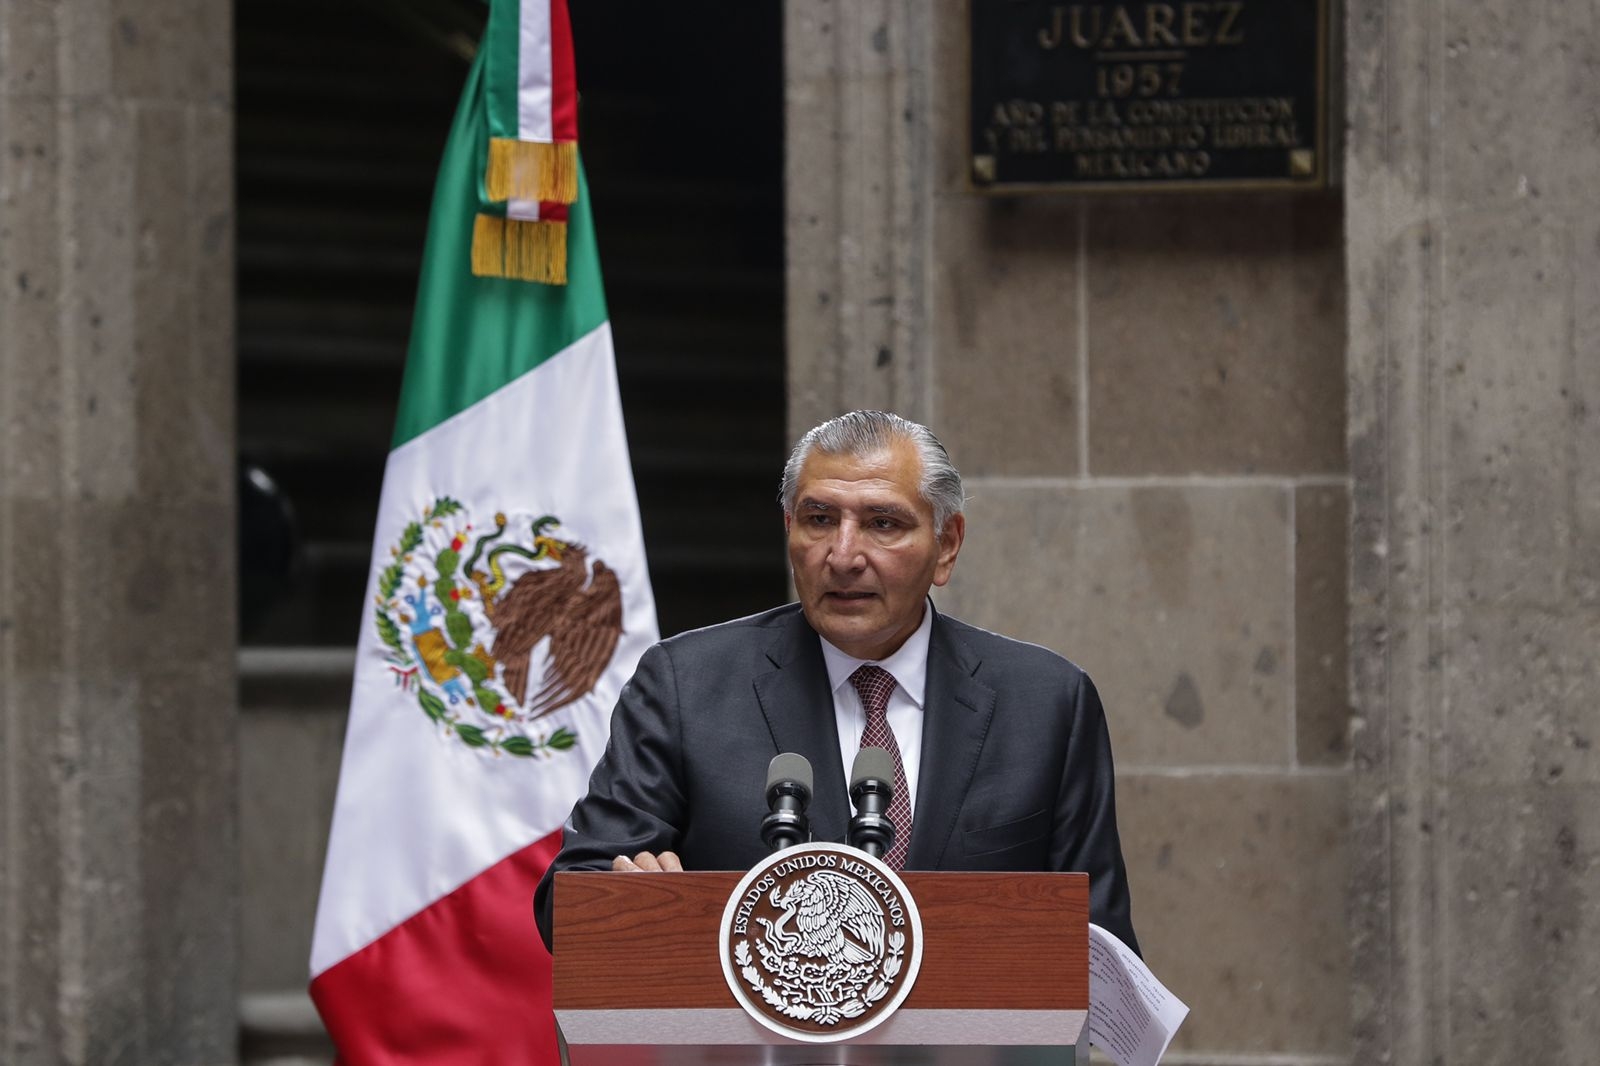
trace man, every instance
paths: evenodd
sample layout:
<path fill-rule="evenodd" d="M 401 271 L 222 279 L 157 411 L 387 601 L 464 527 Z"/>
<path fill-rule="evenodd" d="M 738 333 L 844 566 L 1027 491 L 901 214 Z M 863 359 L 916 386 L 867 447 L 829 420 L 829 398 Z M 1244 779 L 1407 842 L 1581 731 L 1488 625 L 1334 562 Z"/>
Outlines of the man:
<path fill-rule="evenodd" d="M 884 412 L 856 411 L 822 424 L 802 437 L 785 468 L 781 495 L 797 604 L 667 639 L 646 652 L 614 710 L 610 743 L 564 830 L 563 847 L 538 888 L 535 913 L 549 944 L 552 878 L 560 870 L 748 869 L 767 854 L 759 835 L 768 762 L 781 751 L 803 754 L 815 769 L 810 821 L 814 840 L 843 841 L 850 815 L 846 771 L 863 741 L 889 749 L 905 786 L 889 812 L 903 832 L 885 859 L 893 866 L 933 870 L 1080 870 L 1091 874 L 1091 918 L 1137 950 L 1114 812 L 1112 761 L 1103 711 L 1093 684 L 1079 668 L 1050 651 L 969 626 L 934 611 L 927 592 L 949 581 L 965 536 L 961 480 L 941 443 L 924 427 Z"/>

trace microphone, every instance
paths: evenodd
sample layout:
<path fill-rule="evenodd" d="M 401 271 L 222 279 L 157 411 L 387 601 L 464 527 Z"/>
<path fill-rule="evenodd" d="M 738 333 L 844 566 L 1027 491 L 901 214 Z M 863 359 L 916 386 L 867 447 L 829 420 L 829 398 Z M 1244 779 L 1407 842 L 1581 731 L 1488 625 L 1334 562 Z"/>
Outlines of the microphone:
<path fill-rule="evenodd" d="M 880 859 L 892 846 L 897 829 L 886 813 L 893 798 L 894 766 L 892 757 L 882 747 L 870 746 L 859 750 L 852 767 L 849 794 L 857 813 L 851 818 L 848 828 L 848 844 Z"/>
<path fill-rule="evenodd" d="M 771 760 L 767 776 L 766 797 L 770 813 L 762 820 L 760 832 L 763 842 L 774 852 L 803 843 L 810 838 L 809 820 L 805 812 L 812 796 L 813 774 L 811 765 L 802 755 L 784 752 Z"/>

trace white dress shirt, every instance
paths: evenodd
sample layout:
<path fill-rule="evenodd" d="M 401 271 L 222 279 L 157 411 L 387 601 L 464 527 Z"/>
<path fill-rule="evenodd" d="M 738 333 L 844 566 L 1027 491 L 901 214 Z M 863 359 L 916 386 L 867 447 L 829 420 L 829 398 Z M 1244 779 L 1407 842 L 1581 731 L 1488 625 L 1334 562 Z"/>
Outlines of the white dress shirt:
<path fill-rule="evenodd" d="M 925 603 L 922 622 L 897 651 L 881 661 L 863 660 L 849 655 L 819 637 L 831 687 L 846 785 L 866 726 L 866 714 L 858 693 L 848 678 L 863 664 L 872 663 L 889 672 L 897 683 L 888 701 L 886 717 L 899 749 L 910 795 L 907 799 L 914 817 L 919 775 L 927 662 L 933 612 L 931 605 Z"/>

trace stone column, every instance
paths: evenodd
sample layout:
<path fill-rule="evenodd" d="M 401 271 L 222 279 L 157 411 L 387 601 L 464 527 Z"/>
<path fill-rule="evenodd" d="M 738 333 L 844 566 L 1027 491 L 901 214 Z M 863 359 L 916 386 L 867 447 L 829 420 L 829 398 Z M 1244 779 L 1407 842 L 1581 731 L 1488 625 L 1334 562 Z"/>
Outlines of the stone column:
<path fill-rule="evenodd" d="M 1600 76 L 1600 24 L 1589 1 L 1528 6 L 1503 0 L 1348 0 L 1347 268 L 1349 287 L 1349 449 L 1354 488 L 1351 593 L 1352 696 L 1356 707 L 1351 897 L 1357 1062 L 1591 1061 L 1600 1045 L 1600 1013 L 1594 1012 L 1600 939 L 1600 551 Z"/>
<path fill-rule="evenodd" d="M 858 408 L 892 409 L 913 418 L 929 418 L 928 320 L 927 300 L 931 219 L 929 50 L 932 20 L 924 0 L 792 0 L 785 5 L 786 236 L 788 267 L 787 346 L 791 437 L 831 415 Z"/>
<path fill-rule="evenodd" d="M 231 1062 L 235 1058 L 236 778 L 233 253 L 231 5 L 208 3 L 0 0 L 0 871 L 0 1059 L 8 1063 L 178 1064 Z"/>

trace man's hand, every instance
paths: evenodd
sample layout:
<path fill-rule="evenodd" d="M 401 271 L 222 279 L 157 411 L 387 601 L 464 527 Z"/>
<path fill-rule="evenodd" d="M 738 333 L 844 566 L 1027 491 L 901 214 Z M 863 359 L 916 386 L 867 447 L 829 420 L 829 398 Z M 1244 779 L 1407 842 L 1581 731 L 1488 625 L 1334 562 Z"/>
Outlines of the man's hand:
<path fill-rule="evenodd" d="M 612 870 L 616 872 L 682 872 L 683 868 L 679 858 L 673 851 L 665 851 L 657 855 L 647 852 L 642 852 L 630 859 L 626 856 L 620 855 L 614 858 Z"/>

